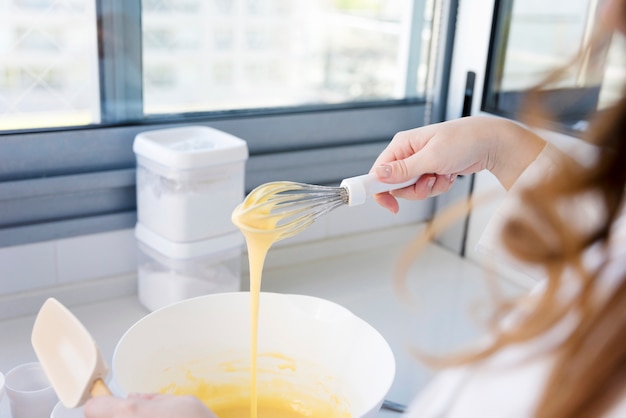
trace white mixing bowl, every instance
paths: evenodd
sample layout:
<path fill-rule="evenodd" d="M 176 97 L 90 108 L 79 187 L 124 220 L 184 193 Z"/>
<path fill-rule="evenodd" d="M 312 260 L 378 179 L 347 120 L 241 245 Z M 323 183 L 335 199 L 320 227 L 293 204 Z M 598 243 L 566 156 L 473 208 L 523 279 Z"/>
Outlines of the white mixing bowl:
<path fill-rule="evenodd" d="M 375 417 L 394 379 L 395 363 L 392 351 L 383 337 L 371 326 L 345 308 L 332 302 L 311 296 L 278 294 L 262 292 L 260 302 L 258 352 L 259 396 L 278 381 L 286 382 L 299 392 L 341 404 L 353 418 Z M 151 313 L 132 326 L 121 339 L 115 349 L 112 366 L 114 387 L 124 394 L 136 392 L 157 392 L 172 384 L 189 385 L 190 381 L 204 381 L 213 384 L 241 384 L 243 388 L 250 386 L 250 296 L 248 291 L 207 295 L 179 302 Z"/>

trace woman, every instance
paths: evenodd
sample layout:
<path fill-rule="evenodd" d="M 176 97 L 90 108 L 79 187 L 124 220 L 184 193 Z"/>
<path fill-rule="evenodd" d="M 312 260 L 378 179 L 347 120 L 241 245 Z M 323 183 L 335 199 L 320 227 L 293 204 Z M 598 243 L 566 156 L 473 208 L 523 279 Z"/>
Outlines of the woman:
<path fill-rule="evenodd" d="M 626 417 L 626 218 L 622 214 L 626 176 L 626 103 L 624 100 L 609 114 L 605 115 L 597 137 L 606 150 L 590 168 L 584 168 L 538 137 L 509 121 L 492 118 L 468 118 L 398 134 L 377 161 L 379 175 L 393 183 L 414 174 L 410 167 L 437 165 L 441 174 L 422 176 L 413 190 L 405 189 L 377 197 L 380 203 L 393 211 L 397 210 L 396 197 L 422 196 L 440 193 L 449 189 L 456 173 L 464 174 L 487 168 L 507 187 L 517 189 L 502 208 L 507 213 L 501 224 L 496 218 L 499 242 L 513 259 L 544 273 L 547 280 L 498 326 L 490 337 L 474 350 L 443 361 L 452 367 L 436 377 L 411 407 L 410 417 Z M 451 137 L 461 137 L 457 148 L 448 151 Z M 477 143 L 462 144 L 469 136 L 481 137 Z M 447 156 L 443 161 L 437 161 L 442 152 Z M 418 158 L 420 154 L 436 160 Z"/>
<path fill-rule="evenodd" d="M 377 196 L 378 203 L 395 213 L 398 209 L 397 198 L 421 199 L 448 191 L 458 176 L 489 169 L 507 189 L 515 188 L 513 209 L 498 227 L 498 241 L 516 261 L 531 265 L 545 274 L 543 286 L 531 295 L 473 351 L 447 360 L 451 368 L 441 372 L 411 406 L 408 416 L 423 417 L 626 417 L 626 220 L 620 219 L 626 183 L 626 101 L 624 97 L 612 110 L 602 115 L 591 131 L 593 140 L 603 151 L 592 165 L 583 167 L 564 156 L 538 136 L 518 124 L 504 119 L 488 117 L 469 117 L 398 133 L 376 161 L 373 169 L 382 181 L 395 183 L 421 176 L 414 186 Z M 86 418 L 179 417 L 214 418 L 196 398 L 164 395 L 146 395 L 120 399 L 109 397 L 91 399 L 84 407 Z M 626 30 L 626 1 L 606 0 L 602 17 L 608 29 Z M 535 181 L 536 173 L 542 173 L 540 182 Z M 582 217 L 586 222 L 571 223 Z"/>

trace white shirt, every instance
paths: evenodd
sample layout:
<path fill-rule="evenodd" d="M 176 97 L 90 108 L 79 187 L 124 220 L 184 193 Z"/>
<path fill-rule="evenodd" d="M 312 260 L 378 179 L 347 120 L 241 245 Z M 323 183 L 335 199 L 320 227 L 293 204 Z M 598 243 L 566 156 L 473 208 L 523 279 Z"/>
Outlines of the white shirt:
<path fill-rule="evenodd" d="M 533 416 L 552 367 L 554 359 L 551 349 L 568 335 L 576 321 L 573 317 L 566 317 L 563 321 L 540 337 L 504 348 L 489 358 L 479 363 L 444 370 L 435 376 L 426 388 L 414 400 L 405 416 L 413 418 L 529 418 Z M 480 242 L 481 250 L 507 257 L 497 248 L 497 232 L 507 213 L 519 204 L 514 192 L 514 188 L 524 186 L 537 180 L 537 176 L 548 175 L 555 167 L 558 151 L 548 144 L 536 161 L 528 167 L 511 191 L 511 198 L 507 200 L 486 229 Z M 626 275 L 626 216 L 622 216 L 614 225 L 613 239 L 609 251 L 609 264 L 600 279 L 602 289 L 608 292 Z M 584 258 L 585 263 L 590 266 L 604 258 L 598 247 L 589 249 Z M 626 417 L 626 399 L 614 406 L 605 418 Z M 583 210 L 593 214 L 593 203 Z M 563 298 L 576 290 L 564 289 Z M 528 270 L 529 274 L 537 276 L 537 271 Z M 536 291 L 540 291 L 544 284 L 540 282 Z"/>

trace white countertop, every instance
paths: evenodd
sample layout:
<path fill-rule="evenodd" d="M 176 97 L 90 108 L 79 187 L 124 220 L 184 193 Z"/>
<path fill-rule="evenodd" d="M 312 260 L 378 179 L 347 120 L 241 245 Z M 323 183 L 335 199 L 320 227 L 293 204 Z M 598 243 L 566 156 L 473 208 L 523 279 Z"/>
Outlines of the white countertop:
<path fill-rule="evenodd" d="M 408 354 L 410 347 L 414 344 L 438 353 L 446 352 L 477 335 L 478 324 L 467 313 L 484 294 L 484 273 L 479 266 L 436 245 L 430 245 L 417 259 L 410 273 L 411 281 L 410 288 L 415 297 L 413 306 L 404 306 L 395 292 L 391 279 L 395 259 L 417 229 L 410 228 L 402 234 L 387 239 L 375 240 L 373 234 L 366 237 L 374 240 L 367 245 L 355 245 L 356 252 L 306 261 L 281 267 L 269 257 L 262 287 L 263 291 L 306 294 L 328 299 L 343 305 L 378 329 L 388 341 L 396 355 L 397 369 L 396 378 L 387 399 L 406 404 L 427 381 L 431 373 Z M 92 334 L 109 364 L 118 340 L 129 327 L 148 313 L 135 297 L 127 297 L 86 305 L 69 307 Z M 29 341 L 34 315 L 0 321 L 0 371 L 5 373 L 17 364 L 37 360 Z M 0 406 L 0 418 L 9 418 L 6 395 Z M 295 246 L 281 250 L 285 255 L 304 250 Z M 399 416 L 399 414 L 382 411 L 380 416 Z M 341 241 L 329 244 L 345 247 L 349 242 Z M 515 291 L 522 290 L 512 285 L 508 289 Z"/>

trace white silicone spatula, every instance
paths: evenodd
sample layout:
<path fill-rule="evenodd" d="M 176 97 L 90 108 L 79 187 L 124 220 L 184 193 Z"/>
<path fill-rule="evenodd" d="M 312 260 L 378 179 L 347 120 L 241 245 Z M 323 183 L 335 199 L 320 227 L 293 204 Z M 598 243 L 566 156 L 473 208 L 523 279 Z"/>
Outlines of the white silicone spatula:
<path fill-rule="evenodd" d="M 31 342 L 35 352 L 50 382 L 63 405 L 68 408 L 73 408 L 81 405 L 91 396 L 98 396 L 111 394 L 104 381 L 109 369 L 91 335 L 79 320 L 62 304 L 54 298 L 48 298 L 42 306 L 36 318 L 31 335 Z"/>

